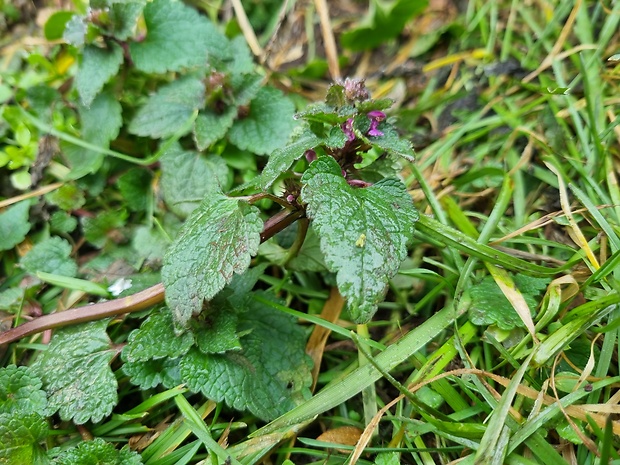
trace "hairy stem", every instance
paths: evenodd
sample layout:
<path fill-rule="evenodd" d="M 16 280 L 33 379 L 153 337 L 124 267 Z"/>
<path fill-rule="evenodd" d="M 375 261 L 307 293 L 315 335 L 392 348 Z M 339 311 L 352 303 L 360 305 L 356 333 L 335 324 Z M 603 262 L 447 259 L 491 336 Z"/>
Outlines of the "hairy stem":
<path fill-rule="evenodd" d="M 9 343 L 30 335 L 51 329 L 113 317 L 129 313 L 140 311 L 164 301 L 165 291 L 162 282 L 154 286 L 130 296 L 104 302 L 71 309 L 39 317 L 0 334 L 0 345 Z M 290 210 L 279 212 L 265 222 L 261 236 L 262 243 L 284 229 L 304 215 L 303 210 Z"/>

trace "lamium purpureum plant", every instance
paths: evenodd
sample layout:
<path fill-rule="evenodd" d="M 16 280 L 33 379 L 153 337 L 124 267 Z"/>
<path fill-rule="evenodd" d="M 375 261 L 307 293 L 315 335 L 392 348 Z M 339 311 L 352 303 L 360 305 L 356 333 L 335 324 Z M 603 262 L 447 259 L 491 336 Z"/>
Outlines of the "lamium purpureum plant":
<path fill-rule="evenodd" d="M 398 159 L 414 160 L 410 142 L 401 138 L 385 113 L 392 101 L 371 99 L 362 80 L 347 79 L 330 87 L 324 102 L 309 106 L 295 118 L 300 122 L 287 145 L 272 152 L 258 181 L 247 186 L 243 196 L 223 193 L 219 183 L 213 181 L 199 205 L 191 212 L 164 256 L 161 274 L 163 283 L 128 298 L 45 316 L 0 335 L 0 344 L 43 329 L 104 318 L 143 309 L 162 302 L 165 293 L 165 305 L 157 306 L 139 328 L 131 333 L 122 351 L 122 369 L 131 382 L 146 390 L 160 385 L 170 388 L 184 383 L 189 390 L 268 420 L 287 412 L 306 397 L 311 381 L 311 362 L 304 352 L 304 332 L 292 317 L 277 310 L 280 300 L 270 292 L 252 290 L 265 268 L 262 264 L 250 268 L 252 258 L 259 253 L 259 245 L 297 221 L 297 237 L 281 265 L 293 264 L 297 251 L 302 255 L 305 239 L 318 241 L 325 271 L 335 273 L 337 285 L 347 304 L 350 316 L 357 324 L 370 321 L 384 297 L 389 283 L 404 259 L 419 216 L 404 184 L 398 178 Z M 109 365 L 114 352 L 106 332 L 107 320 L 59 331 L 33 367 L 51 391 L 47 409 L 77 423 L 99 420 L 110 413 L 117 402 L 116 379 Z M 263 221 L 257 202 L 268 197 L 284 209 Z M 75 350 L 74 340 L 98 341 L 86 349 Z M 71 370 L 85 358 L 91 360 L 83 370 Z M 84 378 L 98 378 L 100 383 L 84 385 Z"/>
<path fill-rule="evenodd" d="M 383 111 L 392 103 L 388 100 L 371 100 L 361 80 L 346 79 L 343 84 L 331 85 L 324 103 L 311 106 L 297 117 L 303 121 L 287 146 L 273 152 L 260 178 L 262 188 L 267 189 L 282 177 L 285 189 L 280 202 L 290 214 L 299 218 L 309 217 L 318 236 L 328 270 L 335 273 L 339 289 L 346 301 L 354 322 L 363 323 L 370 320 L 384 296 L 389 279 L 394 276 L 407 253 L 406 246 L 412 238 L 418 214 L 404 185 L 395 177 L 379 179 L 373 165 L 383 159 L 397 155 L 411 160 L 413 156 L 410 144 L 399 137 Z M 166 292 L 166 301 L 173 314 L 176 327 L 183 330 L 192 316 L 201 313 L 204 301 L 209 301 L 229 282 L 233 274 L 245 272 L 252 256 L 257 253 L 263 224 L 258 218 L 258 210 L 250 204 L 266 195 L 259 193 L 242 199 L 215 193 L 202 201 L 201 205 L 189 218 L 164 258 L 162 277 Z M 310 164 L 302 174 L 288 171 L 291 165 L 304 155 Z M 269 219 L 264 229 L 273 227 Z M 300 234 L 305 234 L 306 228 L 299 228 Z"/>

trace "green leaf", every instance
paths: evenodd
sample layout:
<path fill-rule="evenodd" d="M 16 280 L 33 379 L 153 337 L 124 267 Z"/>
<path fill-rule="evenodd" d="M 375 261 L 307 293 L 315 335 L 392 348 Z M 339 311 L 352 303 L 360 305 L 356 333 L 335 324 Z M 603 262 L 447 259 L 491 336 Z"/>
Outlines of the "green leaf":
<path fill-rule="evenodd" d="M 364 137 L 365 141 L 392 155 L 394 155 L 405 159 L 411 162 L 415 160 L 415 155 L 410 141 L 400 136 L 394 127 L 388 123 L 383 122 L 379 124 L 378 129 L 385 135 L 381 136 L 369 137 Z"/>
<path fill-rule="evenodd" d="M 77 47 L 80 47 L 84 45 L 87 28 L 86 22 L 84 18 L 78 15 L 74 15 L 67 23 L 63 35 L 64 40 L 68 42 L 68 43 Z"/>
<path fill-rule="evenodd" d="M 390 98 L 383 98 L 381 99 L 371 99 L 359 102 L 356 103 L 356 107 L 359 113 L 366 113 L 377 110 L 381 111 L 389 109 L 394 103 L 394 100 Z"/>
<path fill-rule="evenodd" d="M 11 414 L 0 414 L 0 464 L 28 464 L 41 463 L 34 460 L 39 455 L 40 451 L 38 443 L 46 439 L 49 433 L 47 422 L 42 416 L 34 412 L 26 413 L 17 413 Z"/>
<path fill-rule="evenodd" d="M 223 159 L 216 155 L 205 156 L 193 151 L 183 151 L 179 145 L 175 144 L 163 155 L 160 161 L 162 170 L 161 185 L 165 202 L 172 212 L 181 217 L 186 217 L 199 206 L 203 199 L 213 193 L 217 193 L 229 188 L 230 183 L 229 179 L 230 171 Z"/>
<path fill-rule="evenodd" d="M 47 404 L 47 400 L 46 393 L 40 389 L 42 385 L 41 379 L 35 375 L 30 367 L 22 366 L 9 365 L 4 368 L 0 368 L 0 414 L 11 414 L 17 412 L 21 414 L 32 413 L 37 413 L 42 414 Z"/>
<path fill-rule="evenodd" d="M 90 45 L 85 46 L 82 53 L 82 60 L 75 78 L 75 84 L 83 105 L 89 107 L 97 95 L 111 78 L 116 75 L 123 61 L 123 50 L 121 46 L 113 42 L 108 42 L 106 48 Z"/>
<path fill-rule="evenodd" d="M 284 147 L 273 152 L 270 156 L 267 164 L 263 170 L 261 176 L 261 186 L 265 189 L 269 188 L 284 171 L 288 170 L 294 161 L 302 157 L 306 150 L 312 149 L 322 142 L 323 139 L 318 136 L 308 128 L 304 128 L 297 131 L 293 134 L 291 142 Z"/>
<path fill-rule="evenodd" d="M 175 335 L 173 322 L 171 312 L 166 308 L 161 308 L 152 312 L 148 319 L 141 324 L 140 328 L 131 332 L 122 353 L 124 361 L 143 361 L 151 359 L 157 359 L 165 357 L 176 358 L 186 353 L 195 342 L 191 333 L 187 332 L 179 336 Z"/>
<path fill-rule="evenodd" d="M 419 14 L 425 10 L 428 4 L 428 0 L 371 0 L 369 12 L 362 21 L 359 27 L 342 34 L 341 41 L 343 46 L 352 50 L 358 51 L 373 48 L 378 46 L 390 39 L 397 37 L 402 31 L 407 22 L 413 17 Z"/>
<path fill-rule="evenodd" d="M 151 197 L 151 183 L 153 176 L 152 172 L 146 169 L 138 168 L 132 168 L 118 178 L 117 184 L 120 192 L 130 209 L 134 211 L 145 211 L 149 202 L 149 197 Z"/>
<path fill-rule="evenodd" d="M 112 36 L 121 41 L 125 41 L 134 34 L 137 22 L 145 6 L 145 1 L 130 1 L 124 0 L 123 2 L 113 3 L 109 8 L 109 16 L 112 29 L 110 32 Z"/>
<path fill-rule="evenodd" d="M 262 84 L 262 76 L 255 74 L 235 74 L 230 77 L 230 84 L 233 94 L 232 98 L 222 100 L 221 103 L 230 103 L 221 112 L 208 108 L 200 112 L 196 120 L 194 127 L 194 139 L 199 150 L 204 150 L 225 136 L 227 131 L 231 128 L 238 115 L 239 106 L 246 105 L 257 95 L 261 88 Z"/>
<path fill-rule="evenodd" d="M 263 420 L 273 419 L 294 407 L 299 401 L 311 382 L 311 363 L 305 352 L 305 335 L 302 327 L 296 324 L 295 318 L 273 309 L 252 300 L 252 308 L 239 316 L 239 331 L 248 331 L 241 339 L 242 351 L 207 355 L 194 348 L 181 360 L 181 375 L 190 390 L 203 393 L 206 397 L 218 401 L 224 401 L 230 406 L 238 410 L 247 410 Z"/>
<path fill-rule="evenodd" d="M 45 390 L 48 394 L 48 406 L 47 413 L 52 416 L 57 410 L 64 421 L 72 420 L 77 424 L 82 424 L 90 420 L 96 422 L 110 414 L 117 401 L 117 381 L 109 365 L 115 354 L 106 331 L 108 319 L 57 330 L 46 351 L 42 352 L 32 367 L 43 381 Z"/>
<path fill-rule="evenodd" d="M 75 447 L 68 450 L 62 451 L 60 455 L 53 460 L 53 465 L 73 465 L 77 464 L 84 465 L 140 465 L 143 463 L 139 454 L 132 451 L 126 446 L 119 450 L 116 449 L 114 445 L 100 438 L 96 438 L 90 441 L 85 441 L 80 443 Z"/>
<path fill-rule="evenodd" d="M 77 226 L 77 219 L 64 211 L 56 211 L 51 215 L 50 220 L 50 227 L 53 232 L 64 234 L 68 234 L 74 231 Z"/>
<path fill-rule="evenodd" d="M 90 243 L 96 247 L 101 248 L 106 244 L 109 239 L 111 233 L 120 228 L 124 225 L 128 215 L 125 210 L 120 210 L 116 211 L 109 211 L 100 213 L 96 216 L 92 217 L 84 217 L 82 220 L 82 226 L 84 234 L 84 238 Z"/>
<path fill-rule="evenodd" d="M 375 461 L 375 465 L 400 465 L 401 461 L 400 460 L 400 453 L 396 452 L 382 452 L 376 455 Z"/>
<path fill-rule="evenodd" d="M 169 389 L 180 384 L 181 380 L 179 368 L 180 359 L 161 358 L 163 359 L 130 362 L 126 361 L 123 365 L 122 370 L 130 379 L 131 383 L 138 386 L 143 390 L 155 388 L 160 384 Z"/>
<path fill-rule="evenodd" d="M 263 88 L 263 81 L 264 77 L 259 74 L 251 73 L 245 74 L 234 74 L 230 76 L 230 86 L 232 89 L 233 95 L 231 101 L 236 107 L 249 104 L 252 100 L 256 98 L 259 93 Z"/>
<path fill-rule="evenodd" d="M 342 84 L 334 83 L 328 89 L 326 94 L 325 101 L 327 108 L 338 108 L 344 106 L 348 103 L 346 98 L 344 86 Z M 320 102 L 318 105 L 321 107 L 323 106 Z"/>
<path fill-rule="evenodd" d="M 326 263 L 331 272 L 337 272 L 337 281 L 341 294 L 346 298 L 352 318 L 358 323 L 369 321 L 376 311 L 378 303 L 383 300 L 389 279 L 396 274 L 401 263 L 407 255 L 407 244 L 413 237 L 415 223 L 418 219 L 418 214 L 404 185 L 396 179 L 385 179 L 367 188 L 354 188 L 348 185 L 337 162 L 332 157 L 322 157 L 310 165 L 303 177 L 302 200 L 308 204 L 307 211 L 319 236 Z"/>
<path fill-rule="evenodd" d="M 205 150 L 217 141 L 224 137 L 226 133 L 232 126 L 237 115 L 237 107 L 233 106 L 229 106 L 223 113 L 218 114 L 209 109 L 205 109 L 198 114 L 194 127 L 194 139 L 199 150 Z"/>
<path fill-rule="evenodd" d="M 221 305 L 214 311 L 209 311 L 193 329 L 196 340 L 196 344 L 200 351 L 206 354 L 210 354 L 223 353 L 232 350 L 237 350 L 241 349 L 239 338 L 237 333 L 238 317 L 234 312 L 230 305 Z"/>
<path fill-rule="evenodd" d="M 2 239 L 0 242 L 0 251 L 5 250 L 9 250 L 24 240 L 31 226 L 28 220 L 29 214 L 30 201 L 24 200 L 8 208 L 0 214 L 0 236 Z"/>
<path fill-rule="evenodd" d="M 184 326 L 193 314 L 197 314 L 202 310 L 203 302 L 212 298 L 232 279 L 234 273 L 241 274 L 249 267 L 251 256 L 256 254 L 260 241 L 260 234 L 263 225 L 257 208 L 236 199 L 227 197 L 222 194 L 210 194 L 188 218 L 179 235 L 169 248 L 165 256 L 162 271 L 162 280 L 166 289 L 166 300 L 174 316 L 175 324 L 180 327 Z"/>
<path fill-rule="evenodd" d="M 170 0 L 155 0 L 144 8 L 144 18 L 147 30 L 146 38 L 140 42 L 130 43 L 130 52 L 136 68 L 147 73 L 164 73 L 168 71 L 179 71 L 184 68 L 207 65 L 207 52 L 229 45 L 227 39 L 221 34 L 217 30 L 207 18 L 199 14 L 196 10 L 185 5 L 181 2 Z"/>
<path fill-rule="evenodd" d="M 21 260 L 21 264 L 25 270 L 32 274 L 36 274 L 37 271 L 42 271 L 59 275 L 73 277 L 77 274 L 77 265 L 74 260 L 70 258 L 72 248 L 68 241 L 56 236 L 52 236 L 35 245 Z"/>
<path fill-rule="evenodd" d="M 66 28 L 68 22 L 74 17 L 75 13 L 71 11 L 62 11 L 57 11 L 51 15 L 46 22 L 44 28 L 44 34 L 46 39 L 50 41 L 61 39 Z"/>
<path fill-rule="evenodd" d="M 195 110 L 203 107 L 205 90 L 203 82 L 199 78 L 192 76 L 184 76 L 160 88 L 154 95 L 150 96 L 146 104 L 139 109 L 129 126 L 129 132 L 141 136 L 148 136 L 154 138 L 165 138 L 173 135 L 185 125 Z"/>
<path fill-rule="evenodd" d="M 70 184 L 63 184 L 60 188 L 46 195 L 46 200 L 52 204 L 57 206 L 61 209 L 67 211 L 75 210 L 80 208 L 86 203 L 84 192 L 71 182 Z"/>
<path fill-rule="evenodd" d="M 161 263 L 166 249 L 169 243 L 170 242 L 166 236 L 159 228 L 144 226 L 140 226 L 135 229 L 132 241 L 132 247 L 138 254 L 140 258 L 148 262 L 152 262 Z"/>
<path fill-rule="evenodd" d="M 472 323 L 479 326 L 497 325 L 500 329 L 508 331 L 520 327 L 525 327 L 524 323 L 492 277 L 488 276 L 479 283 L 469 288 L 464 297 L 469 300 L 468 316 Z M 529 308 L 533 312 L 538 304 L 537 297 L 541 291 L 545 289 L 550 280 L 543 278 L 534 278 L 516 274 L 513 278 L 517 287 L 522 294 Z"/>
<path fill-rule="evenodd" d="M 251 73 L 254 69 L 255 66 L 252 54 L 243 35 L 239 35 L 230 40 L 230 55 L 232 59 L 227 65 L 226 68 L 231 74 L 236 75 L 243 73 Z"/>
<path fill-rule="evenodd" d="M 11 287 L 0 293 L 0 310 L 6 310 L 12 313 L 16 313 L 21 311 L 25 292 L 23 288 Z"/>
<path fill-rule="evenodd" d="M 356 115 L 358 112 L 354 106 L 348 105 L 339 108 L 323 103 L 316 103 L 308 106 L 304 111 L 297 114 L 296 116 L 299 120 L 300 118 L 312 123 L 324 123 L 332 126 L 342 123 Z M 341 87 L 341 86 L 330 86 L 330 90 L 337 87 Z M 328 89 L 328 99 L 330 97 Z"/>
<path fill-rule="evenodd" d="M 123 123 L 122 116 L 122 107 L 116 98 L 108 92 L 98 94 L 88 109 L 82 105 L 79 109 L 80 118 L 82 126 L 82 138 L 87 142 L 105 149 L 109 148 L 110 142 L 117 137 Z M 96 171 L 100 168 L 105 155 L 96 151 L 86 150 L 63 141 L 61 147 L 72 168 L 70 176 L 75 179 Z"/>
<path fill-rule="evenodd" d="M 264 86 L 250 104 L 249 113 L 246 117 L 236 120 L 228 133 L 229 140 L 239 148 L 248 150 L 261 155 L 267 154 L 283 146 L 287 141 L 296 123 L 293 117 L 295 108 L 293 103 L 277 89 Z"/>
<path fill-rule="evenodd" d="M 237 313 L 247 310 L 249 301 L 252 300 L 251 291 L 254 287 L 267 268 L 268 264 L 265 263 L 251 268 L 244 273 L 235 275 L 227 288 L 232 291 L 230 294 L 226 293 L 226 299 L 232 306 Z"/>

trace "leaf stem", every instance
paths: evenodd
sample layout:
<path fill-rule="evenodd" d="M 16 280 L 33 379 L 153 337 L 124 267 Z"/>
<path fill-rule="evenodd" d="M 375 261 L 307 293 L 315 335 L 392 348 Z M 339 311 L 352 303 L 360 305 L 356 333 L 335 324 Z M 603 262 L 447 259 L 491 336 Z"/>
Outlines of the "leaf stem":
<path fill-rule="evenodd" d="M 114 317 L 121 315 L 140 311 L 163 302 L 165 297 L 165 290 L 162 282 L 133 295 L 113 300 L 66 310 L 37 318 L 0 334 L 0 345 L 7 344 L 33 334 L 56 328 Z M 303 216 L 303 210 L 283 210 L 267 220 L 264 224 L 260 237 L 262 243 L 284 229 Z"/>
<path fill-rule="evenodd" d="M 127 313 L 140 311 L 162 302 L 164 298 L 164 288 L 161 282 L 154 286 L 130 296 L 100 303 L 66 310 L 37 318 L 0 334 L 0 345 L 12 342 L 21 338 L 50 329 L 112 317 Z"/>
<path fill-rule="evenodd" d="M 296 256 L 299 252 L 302 246 L 305 241 L 308 230 L 309 222 L 308 218 L 300 218 L 300 222 L 298 223 L 299 229 L 298 227 L 297 235 L 295 241 L 288 251 L 285 263 L 286 264 Z"/>
<path fill-rule="evenodd" d="M 292 206 L 290 203 L 279 197 L 275 195 L 266 192 L 262 192 L 245 197 L 239 197 L 246 200 L 250 204 L 254 204 L 261 200 L 266 199 L 270 199 L 284 208 L 290 210 Z"/>
<path fill-rule="evenodd" d="M 260 236 L 261 238 L 261 242 L 263 242 L 270 238 L 304 216 L 304 210 L 284 210 L 279 212 L 272 217 L 265 221 L 263 229 Z"/>
<path fill-rule="evenodd" d="M 140 158 L 134 157 L 106 148 L 95 145 L 66 133 L 39 119 L 24 109 L 19 107 L 22 116 L 37 128 L 44 133 L 53 135 L 59 139 L 78 146 L 84 149 L 94 151 L 94 152 L 110 156 L 135 164 L 142 166 L 147 166 L 155 163 L 172 144 L 177 141 L 191 129 L 198 115 L 198 110 L 193 111 L 185 124 L 174 134 L 165 141 L 159 148 L 156 153 L 146 158 Z"/>

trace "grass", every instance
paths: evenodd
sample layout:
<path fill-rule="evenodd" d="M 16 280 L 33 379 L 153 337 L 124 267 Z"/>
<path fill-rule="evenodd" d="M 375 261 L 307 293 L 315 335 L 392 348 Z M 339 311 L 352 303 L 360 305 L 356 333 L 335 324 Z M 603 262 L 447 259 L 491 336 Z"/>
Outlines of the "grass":
<path fill-rule="evenodd" d="M 620 153 L 620 63 L 605 61 L 620 50 L 620 2 L 546 1 L 470 1 L 426 54 L 405 58 L 426 68 L 416 88 L 411 75 L 369 74 L 367 83 L 376 96 L 394 97 L 400 105 L 393 113 L 417 145 L 417 163 L 403 167 L 403 176 L 422 215 L 414 244 L 374 322 L 360 329 L 339 318 L 343 301 L 327 297 L 330 290 L 310 275 L 265 276 L 262 284 L 276 288 L 288 303 L 279 309 L 300 317 L 311 333 L 320 333 L 308 347 L 321 367 L 313 397 L 268 425 L 196 396 L 188 397 L 182 387 L 144 398 L 129 385 L 121 385 L 121 402 L 113 417 L 90 431 L 111 441 L 142 440 L 139 447 L 145 464 L 230 463 L 407 464 L 620 464 L 618 410 L 620 301 L 620 193 L 617 176 Z M 474 324 L 470 315 L 479 308 L 492 316 L 499 310 L 476 299 L 473 291 L 486 278 L 495 283 L 519 315 L 520 324 L 506 328 L 498 321 Z M 530 293 L 514 284 L 520 275 L 545 280 L 540 292 Z M 22 341 L 6 359 L 16 360 L 33 345 Z M 54 434 L 71 437 L 63 448 L 78 442 L 73 425 Z M 283 73 L 272 76 L 272 81 L 299 87 L 297 81 Z M 343 27 L 332 17 L 331 31 L 337 38 Z M 327 60 L 333 73 L 340 66 L 331 54 Z M 384 51 L 394 57 L 397 46 L 385 44 Z M 416 25 L 411 25 L 404 34 L 415 39 Z M 317 439 L 323 431 L 332 431 L 329 441 Z M 324 80 L 303 83 L 324 89 Z M 363 58 L 348 52 L 350 64 Z M 341 64 L 343 75 L 356 70 Z M 535 311 L 530 315 L 529 298 L 534 299 Z M 309 316 L 296 311 L 302 306 L 309 309 Z"/>

